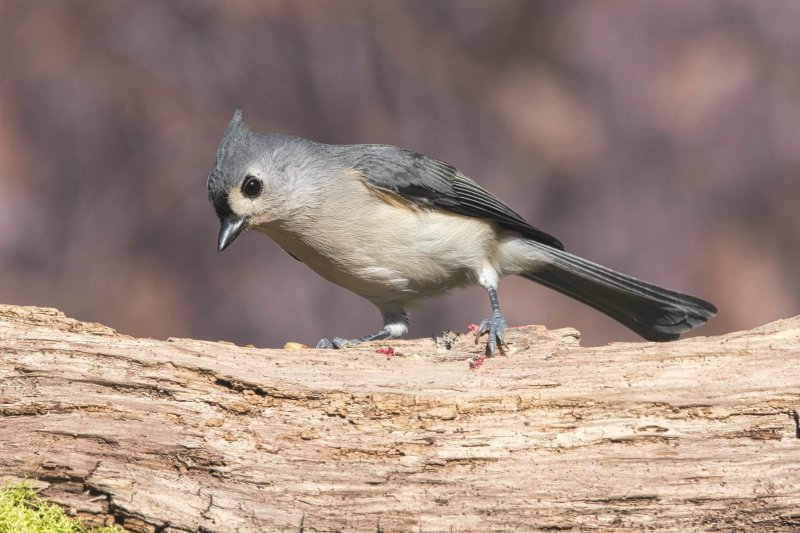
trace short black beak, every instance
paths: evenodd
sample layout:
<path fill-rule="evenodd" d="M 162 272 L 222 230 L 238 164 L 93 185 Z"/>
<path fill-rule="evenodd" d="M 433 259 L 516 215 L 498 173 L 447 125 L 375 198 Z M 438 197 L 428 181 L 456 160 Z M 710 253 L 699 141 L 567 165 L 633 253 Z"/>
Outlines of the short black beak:
<path fill-rule="evenodd" d="M 247 226 L 248 222 L 247 217 L 239 218 L 232 215 L 229 215 L 222 221 L 218 241 L 218 251 L 221 252 L 231 244 Z"/>

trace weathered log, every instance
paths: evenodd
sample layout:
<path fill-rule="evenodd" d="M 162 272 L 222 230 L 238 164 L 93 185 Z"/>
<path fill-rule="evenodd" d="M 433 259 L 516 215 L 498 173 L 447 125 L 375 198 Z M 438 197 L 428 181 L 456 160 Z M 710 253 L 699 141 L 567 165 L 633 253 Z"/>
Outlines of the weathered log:
<path fill-rule="evenodd" d="M 514 353 L 489 359 L 473 370 L 467 362 L 479 352 L 470 335 L 457 337 L 451 349 L 427 339 L 366 345 L 341 352 L 257 349 L 189 339 L 152 340 L 127 337 L 103 326 L 73 320 L 52 309 L 0 306 L 0 479 L 28 479 L 42 487 L 45 496 L 96 522 L 113 519 L 134 531 L 494 531 L 584 528 L 641 528 L 683 530 L 788 530 L 800 527 L 800 433 L 800 316 L 748 331 L 665 344 L 621 343 L 595 348 L 579 347 L 577 330 L 528 327 L 508 330 Z M 392 345 L 395 357 L 377 354 L 376 347 Z"/>

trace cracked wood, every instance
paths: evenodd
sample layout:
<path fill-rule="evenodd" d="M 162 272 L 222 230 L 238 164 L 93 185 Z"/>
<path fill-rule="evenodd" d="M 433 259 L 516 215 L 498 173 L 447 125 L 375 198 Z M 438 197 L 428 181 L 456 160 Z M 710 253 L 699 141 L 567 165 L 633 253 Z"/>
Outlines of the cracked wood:
<path fill-rule="evenodd" d="M 130 338 L 101 325 L 75 321 L 52 309 L 0 306 L 0 480 L 31 479 L 46 495 L 94 521 L 115 520 L 133 531 L 493 531 L 576 528 L 791 530 L 800 526 L 800 444 L 797 411 L 800 401 L 800 318 L 783 320 L 749 331 L 666 344 L 622 343 L 596 348 L 581 348 L 576 331 L 529 327 L 508 330 L 514 354 L 487 359 L 480 369 L 470 370 L 468 360 L 480 352 L 469 336 L 458 337 L 449 351 L 429 340 L 381 342 L 337 352 L 264 350 L 190 339 L 155 340 Z M 402 355 L 389 358 L 374 352 L 378 346 L 391 346 Z"/>

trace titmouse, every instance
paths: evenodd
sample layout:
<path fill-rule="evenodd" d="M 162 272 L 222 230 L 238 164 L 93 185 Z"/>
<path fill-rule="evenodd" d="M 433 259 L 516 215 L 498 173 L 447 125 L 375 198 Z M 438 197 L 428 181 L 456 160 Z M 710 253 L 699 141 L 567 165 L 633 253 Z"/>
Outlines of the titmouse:
<path fill-rule="evenodd" d="M 402 148 L 385 145 L 329 145 L 286 135 L 253 132 L 247 127 L 238 109 L 223 135 L 208 181 L 208 195 L 222 224 L 217 245 L 221 252 L 245 230 L 255 229 L 274 239 L 284 250 L 328 280 L 350 290 L 373 303 L 383 315 L 384 329 L 357 339 L 321 339 L 317 348 L 340 348 L 350 344 L 399 337 L 408 331 L 409 308 L 419 301 L 457 287 L 478 284 L 487 290 L 493 314 L 478 326 L 476 341 L 487 332 L 486 354 L 504 349 L 505 321 L 498 302 L 497 288 L 500 277 L 517 274 L 581 301 L 616 320 L 650 341 L 668 341 L 709 320 L 718 310 L 709 302 L 643 282 L 564 251 L 561 241 L 528 223 L 505 203 L 447 163 Z"/>

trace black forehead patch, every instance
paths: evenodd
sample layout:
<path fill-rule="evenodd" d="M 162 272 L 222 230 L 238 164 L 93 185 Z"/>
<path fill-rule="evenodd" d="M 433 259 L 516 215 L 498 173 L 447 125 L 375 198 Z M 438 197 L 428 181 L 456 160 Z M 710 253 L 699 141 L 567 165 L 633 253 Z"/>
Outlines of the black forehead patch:
<path fill-rule="evenodd" d="M 214 192 L 209 194 L 209 197 L 220 220 L 220 222 L 231 216 L 233 212 L 230 207 L 228 193 L 219 191 L 221 192 Z"/>

